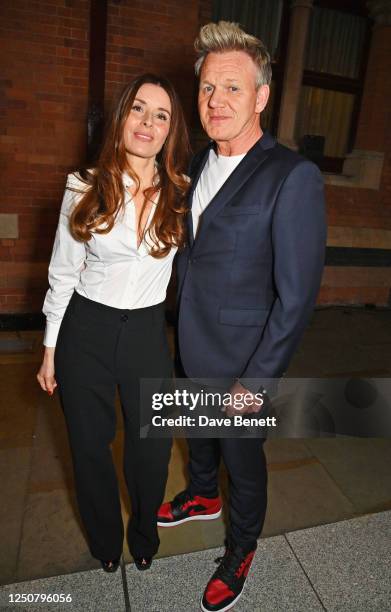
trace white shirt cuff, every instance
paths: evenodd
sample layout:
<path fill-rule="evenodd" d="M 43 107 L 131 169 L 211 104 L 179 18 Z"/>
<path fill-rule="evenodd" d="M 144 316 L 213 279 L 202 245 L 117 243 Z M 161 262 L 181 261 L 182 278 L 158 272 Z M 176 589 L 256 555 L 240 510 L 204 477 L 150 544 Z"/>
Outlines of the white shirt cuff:
<path fill-rule="evenodd" d="M 45 347 L 56 347 L 57 337 L 60 329 L 61 321 L 57 323 L 47 321 L 45 331 L 43 343 Z"/>

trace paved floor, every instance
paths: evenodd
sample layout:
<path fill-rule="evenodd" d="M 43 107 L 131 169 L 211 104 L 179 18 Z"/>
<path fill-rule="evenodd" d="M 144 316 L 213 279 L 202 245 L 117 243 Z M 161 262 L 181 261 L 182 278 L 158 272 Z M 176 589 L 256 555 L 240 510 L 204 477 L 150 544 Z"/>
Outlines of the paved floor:
<path fill-rule="evenodd" d="M 386 612 L 390 610 L 391 594 L 391 511 L 358 518 L 272 537 L 261 540 L 242 597 L 234 609 L 238 612 Z M 123 565 L 114 575 L 106 574 L 100 569 L 81 572 L 0 587 L 0 610 L 20 609 L 34 612 L 43 610 L 61 612 L 117 612 L 130 610 L 134 612 L 195 612 L 200 610 L 199 602 L 203 589 L 215 567 L 214 559 L 222 553 L 222 549 L 211 549 L 198 552 L 155 560 L 150 571 L 138 572 L 133 564 Z M 23 595 L 40 594 L 41 598 L 62 595 L 73 600 L 67 603 L 10 603 Z"/>
<path fill-rule="evenodd" d="M 6 333 L 0 331 L 0 379 L 1 391 L 0 424 L 0 477 L 2 485 L 2 501 L 0 505 L 0 584 L 7 584 L 67 574 L 89 576 L 100 564 L 90 556 L 78 515 L 74 492 L 71 462 L 63 417 L 56 396 L 49 398 L 38 387 L 34 378 L 41 356 L 41 332 Z M 262 544 L 280 541 L 269 536 L 281 536 L 287 545 L 289 539 L 286 533 L 359 517 L 363 515 L 391 510 L 391 440 L 384 438 L 320 438 L 308 439 L 270 440 L 265 444 L 269 469 L 269 504 Z M 391 310 L 374 311 L 350 308 L 332 308 L 316 312 L 288 372 L 289 376 L 321 377 L 340 376 L 391 377 Z M 185 524 L 174 530 L 161 530 L 161 544 L 159 556 L 164 557 L 181 553 L 206 550 L 223 545 L 225 516 L 219 521 Z M 166 493 L 167 499 L 185 486 L 186 444 L 177 439 L 173 450 Z M 123 431 L 120 410 L 118 404 L 118 432 L 112 448 L 120 485 L 124 523 L 128 518 L 130 510 L 121 468 Z M 124 542 L 124 561 L 129 562 L 131 558 Z M 223 470 L 221 483 L 224 494 L 226 488 Z"/>

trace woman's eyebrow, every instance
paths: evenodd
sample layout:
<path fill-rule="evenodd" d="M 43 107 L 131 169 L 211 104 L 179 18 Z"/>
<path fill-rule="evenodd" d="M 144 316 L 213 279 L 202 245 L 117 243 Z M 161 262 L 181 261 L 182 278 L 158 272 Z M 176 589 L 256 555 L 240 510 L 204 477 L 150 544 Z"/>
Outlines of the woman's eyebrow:
<path fill-rule="evenodd" d="M 163 111 L 167 113 L 167 114 L 171 116 L 171 113 L 166 109 L 162 107 L 159 107 L 158 109 L 159 111 Z M 147 105 L 147 102 L 141 99 L 136 97 L 135 100 L 145 105 Z"/>

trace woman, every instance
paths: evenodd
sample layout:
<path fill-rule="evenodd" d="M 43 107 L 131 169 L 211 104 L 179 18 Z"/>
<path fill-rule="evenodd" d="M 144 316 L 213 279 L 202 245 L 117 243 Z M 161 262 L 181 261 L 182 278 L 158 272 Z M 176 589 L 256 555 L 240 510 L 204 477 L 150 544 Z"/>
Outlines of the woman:
<path fill-rule="evenodd" d="M 164 495 L 171 444 L 170 439 L 139 439 L 139 381 L 143 378 L 169 378 L 173 373 L 165 332 L 164 301 L 176 250 L 184 245 L 184 227 L 185 199 L 188 183 L 184 174 L 189 150 L 187 130 L 180 103 L 172 86 L 166 79 L 144 74 L 127 85 L 116 107 L 96 168 L 69 175 L 49 269 L 49 285 L 43 309 L 47 317 L 44 358 L 37 377 L 41 387 L 51 395 L 57 384 L 68 431 L 73 461 L 77 499 L 92 555 L 100 560 L 105 571 L 116 571 L 120 560 L 124 535 L 117 480 L 109 446 L 115 435 L 115 393 L 118 386 L 125 427 L 124 469 L 132 510 L 127 532 L 128 546 L 138 569 L 148 569 L 159 545 L 155 515 Z"/>

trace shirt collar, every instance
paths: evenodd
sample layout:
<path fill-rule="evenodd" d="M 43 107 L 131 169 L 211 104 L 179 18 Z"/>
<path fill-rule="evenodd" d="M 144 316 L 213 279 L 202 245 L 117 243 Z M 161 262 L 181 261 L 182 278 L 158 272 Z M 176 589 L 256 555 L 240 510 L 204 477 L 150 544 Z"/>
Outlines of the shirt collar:
<path fill-rule="evenodd" d="M 127 172 L 123 172 L 122 175 L 122 180 L 124 188 L 127 189 L 136 183 L 135 182 L 132 178 L 131 178 Z M 152 201 L 153 206 L 157 207 L 157 201 L 159 198 L 160 192 L 157 197 L 157 198 Z"/>
<path fill-rule="evenodd" d="M 123 172 L 122 175 L 122 181 L 125 188 L 129 188 L 130 187 L 134 184 L 134 180 L 126 173 L 128 172 Z"/>
<path fill-rule="evenodd" d="M 125 188 L 128 188 L 132 186 L 135 182 L 129 175 L 125 170 L 122 174 L 122 181 Z M 155 166 L 156 170 L 158 169 L 158 165 L 155 161 Z"/>

